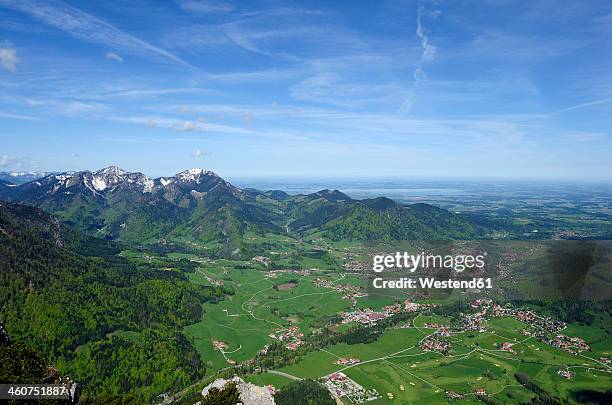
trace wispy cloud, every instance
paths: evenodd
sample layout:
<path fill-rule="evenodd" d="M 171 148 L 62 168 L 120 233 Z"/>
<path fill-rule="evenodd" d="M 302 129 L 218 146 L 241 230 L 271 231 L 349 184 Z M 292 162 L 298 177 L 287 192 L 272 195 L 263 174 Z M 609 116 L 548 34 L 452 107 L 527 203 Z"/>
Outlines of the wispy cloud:
<path fill-rule="evenodd" d="M 159 55 L 183 66 L 195 68 L 180 58 L 162 48 L 153 45 L 126 32 L 97 17 L 82 11 L 72 6 L 57 0 L 38 1 L 34 0 L 0 0 L 0 6 L 20 11 L 50 26 L 65 32 L 80 40 L 101 45 L 115 49 L 121 49 L 133 52 L 147 52 Z"/>
<path fill-rule="evenodd" d="M 91 115 L 95 115 L 103 113 L 109 110 L 106 105 L 97 103 L 86 103 L 79 101 L 72 101 L 65 103 L 55 103 L 59 111 L 66 115 L 73 116 Z"/>
<path fill-rule="evenodd" d="M 192 12 L 198 14 L 221 13 L 226 13 L 234 10 L 234 6 L 230 3 L 219 1 L 197 0 L 191 0 L 187 1 L 181 1 L 180 4 L 181 8 L 187 11 Z"/>
<path fill-rule="evenodd" d="M 177 87 L 175 88 L 126 88 L 121 90 L 109 91 L 96 96 L 96 95 L 91 96 L 91 98 L 98 98 L 102 99 L 111 98 L 144 98 L 149 99 L 153 97 L 163 97 L 172 95 L 191 94 L 218 94 L 219 92 L 207 89 L 195 87 Z"/>
<path fill-rule="evenodd" d="M 0 117 L 4 118 L 20 120 L 34 120 L 37 118 L 30 116 L 21 114 L 17 114 L 6 112 L 4 112 L 0 111 Z"/>
<path fill-rule="evenodd" d="M 106 54 L 106 58 L 108 59 L 117 61 L 122 63 L 125 60 L 121 56 L 114 52 L 107 52 Z"/>
<path fill-rule="evenodd" d="M 150 128 L 162 128 L 169 129 L 180 132 L 205 132 L 213 134 L 218 133 L 240 135 L 253 135 L 252 131 L 243 128 L 225 125 L 193 121 L 169 117 L 151 116 L 114 116 L 108 118 L 112 121 L 145 125 Z"/>
<path fill-rule="evenodd" d="M 303 68 L 299 68 L 294 68 L 279 69 L 277 68 L 253 71 L 229 72 L 210 74 L 206 76 L 207 79 L 212 81 L 232 84 L 253 82 L 257 83 L 266 82 L 277 82 L 283 80 L 289 80 L 306 74 L 307 70 Z"/>
<path fill-rule="evenodd" d="M 35 109 L 42 114 L 46 114 L 50 116 L 85 117 L 99 117 L 112 109 L 106 104 L 95 102 L 83 101 L 76 99 L 57 98 L 53 99 L 26 98 L 21 102 L 30 109 Z M 10 118 L 26 120 L 33 120 L 33 117 L 27 115 L 5 114 Z M 6 115 L 0 112 L 0 116 Z"/>
<path fill-rule="evenodd" d="M 417 11 L 416 34 L 420 41 L 422 52 L 419 62 L 413 74 L 414 82 L 410 90 L 408 95 L 400 108 L 400 112 L 409 113 L 413 107 L 415 95 L 420 84 L 425 80 L 426 76 L 424 69 L 425 64 L 432 61 L 435 57 L 436 53 L 436 47 L 431 43 L 423 25 L 422 20 L 425 15 L 429 15 L 434 17 L 438 15 L 440 11 L 430 11 L 426 9 L 424 3 L 420 1 Z"/>
<path fill-rule="evenodd" d="M 5 70 L 9 72 L 15 72 L 18 64 L 20 60 L 17 55 L 17 52 L 14 46 L 10 41 L 6 40 L 0 46 L 0 66 Z"/>
<path fill-rule="evenodd" d="M 588 102 L 578 104 L 555 111 L 555 114 L 560 114 L 566 112 L 575 110 L 603 104 L 612 103 L 612 98 L 606 98 L 604 99 L 596 100 Z"/>

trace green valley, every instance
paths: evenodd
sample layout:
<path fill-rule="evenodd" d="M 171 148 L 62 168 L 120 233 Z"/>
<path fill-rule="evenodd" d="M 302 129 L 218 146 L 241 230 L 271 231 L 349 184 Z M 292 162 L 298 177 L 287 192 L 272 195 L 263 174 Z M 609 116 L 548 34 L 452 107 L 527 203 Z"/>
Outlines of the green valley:
<path fill-rule="evenodd" d="M 246 385 L 273 386 L 280 398 L 293 398 L 302 391 L 340 403 L 446 403 L 460 400 L 469 403 L 602 403 L 612 390 L 612 322 L 609 300 L 553 299 L 524 299 L 519 293 L 539 293 L 544 280 L 562 283 L 566 274 L 585 274 L 580 285 L 605 297 L 609 281 L 609 262 L 605 243 L 552 244 L 547 241 L 487 240 L 496 229 L 475 223 L 468 217 L 425 204 L 402 205 L 385 198 L 355 200 L 336 190 L 299 195 L 236 188 L 210 172 L 193 171 L 149 181 L 136 174 L 111 168 L 98 172 L 46 176 L 39 186 L 29 182 L 4 192 L 11 202 L 0 202 L 0 318 L 10 339 L 36 352 L 79 386 L 79 396 L 83 404 L 119 400 L 129 403 L 194 404 L 202 399 L 202 390 L 222 378 L 235 378 L 238 391 Z M 491 292 L 455 291 L 443 294 L 373 291 L 370 287 L 371 257 L 386 251 L 449 251 L 463 253 L 486 249 L 490 264 L 485 274 L 496 279 L 497 289 Z M 215 394 L 233 396 L 233 387 Z M 553 252 L 564 260 L 551 260 Z"/>

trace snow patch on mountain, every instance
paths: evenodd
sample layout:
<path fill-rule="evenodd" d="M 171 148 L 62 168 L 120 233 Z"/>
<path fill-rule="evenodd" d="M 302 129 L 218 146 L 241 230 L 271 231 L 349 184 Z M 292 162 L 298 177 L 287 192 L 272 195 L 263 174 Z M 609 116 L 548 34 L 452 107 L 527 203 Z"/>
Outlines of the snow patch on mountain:
<path fill-rule="evenodd" d="M 94 177 L 92 181 L 93 188 L 98 191 L 104 191 L 107 187 L 106 183 L 103 178 L 98 177 Z"/>

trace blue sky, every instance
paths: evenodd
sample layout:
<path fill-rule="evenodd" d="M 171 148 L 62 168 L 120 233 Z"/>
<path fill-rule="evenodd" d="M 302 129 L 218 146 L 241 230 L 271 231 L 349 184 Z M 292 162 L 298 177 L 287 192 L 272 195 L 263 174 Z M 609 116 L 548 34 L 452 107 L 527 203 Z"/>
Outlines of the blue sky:
<path fill-rule="evenodd" d="M 514 1 L 510 0 L 440 1 L 265 1 L 231 2 L 201 0 L 153 1 L 131 0 L 73 2 L 21 0 L 0 0 L 0 170 L 69 170 L 96 169 L 112 164 L 154 176 L 168 175 L 190 167 L 205 167 L 226 176 L 319 176 L 323 177 L 404 176 L 556 178 L 612 178 L 612 4 L 604 1 Z"/>

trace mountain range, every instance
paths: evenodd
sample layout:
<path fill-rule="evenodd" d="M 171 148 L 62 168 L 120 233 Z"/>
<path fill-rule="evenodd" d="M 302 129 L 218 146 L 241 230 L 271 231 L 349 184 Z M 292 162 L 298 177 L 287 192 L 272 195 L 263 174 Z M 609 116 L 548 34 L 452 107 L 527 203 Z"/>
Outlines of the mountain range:
<path fill-rule="evenodd" d="M 95 172 L 87 171 L 48 174 L 23 184 L 0 183 L 0 199 L 38 207 L 58 217 L 66 223 L 96 236 L 144 244 L 177 243 L 214 243 L 221 252 L 239 255 L 245 248 L 245 234 L 250 232 L 263 236 L 267 233 L 282 234 L 299 237 L 319 234 L 336 240 L 357 240 L 458 239 L 482 237 L 486 231 L 463 216 L 426 204 L 401 205 L 385 197 L 356 200 L 337 190 L 326 190 L 304 195 L 290 195 L 280 190 L 264 191 L 237 188 L 210 170 L 190 169 L 169 177 L 150 178 L 142 173 L 130 173 L 113 165 Z"/>
<path fill-rule="evenodd" d="M 45 176 L 52 173 L 44 172 L 37 172 L 15 171 L 10 172 L 0 172 L 0 183 L 21 184 L 32 181 Z"/>

